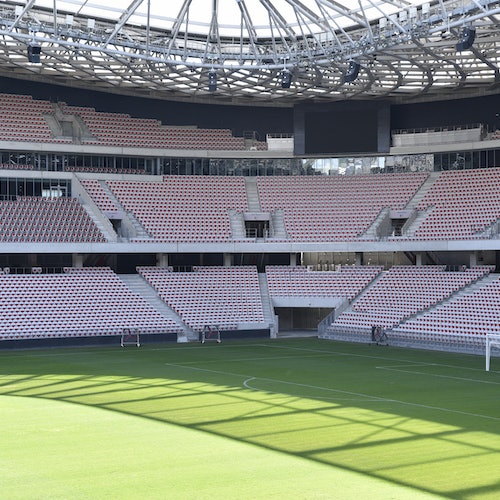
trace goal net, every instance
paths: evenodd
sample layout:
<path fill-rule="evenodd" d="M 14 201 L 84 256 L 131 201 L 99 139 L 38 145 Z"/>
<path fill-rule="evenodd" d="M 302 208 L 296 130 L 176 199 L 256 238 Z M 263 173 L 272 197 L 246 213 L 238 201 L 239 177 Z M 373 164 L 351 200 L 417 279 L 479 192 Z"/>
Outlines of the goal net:
<path fill-rule="evenodd" d="M 221 335 L 220 330 L 218 326 L 208 325 L 206 325 L 202 331 L 201 334 L 201 343 L 204 343 L 208 341 L 214 341 L 218 343 L 221 343 Z"/>
<path fill-rule="evenodd" d="M 139 330 L 134 328 L 124 328 L 121 335 L 121 347 L 129 346 L 133 346 L 140 347 L 140 337 Z"/>
<path fill-rule="evenodd" d="M 490 371 L 490 365 L 491 351 L 492 347 L 495 347 L 500 348 L 500 334 L 487 334 L 486 337 L 486 371 Z"/>

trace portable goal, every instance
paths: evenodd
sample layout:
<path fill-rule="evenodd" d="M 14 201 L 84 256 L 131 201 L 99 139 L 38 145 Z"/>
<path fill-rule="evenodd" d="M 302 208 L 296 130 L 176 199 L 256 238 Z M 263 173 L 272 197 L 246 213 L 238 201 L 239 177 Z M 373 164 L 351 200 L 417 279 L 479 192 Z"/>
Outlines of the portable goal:
<path fill-rule="evenodd" d="M 495 347 L 500 348 L 500 334 L 487 334 L 486 337 L 486 371 L 489 371 L 490 369 L 491 347 Z"/>
<path fill-rule="evenodd" d="M 133 346 L 140 347 L 140 337 L 139 330 L 134 328 L 124 328 L 121 335 L 121 347 L 129 346 Z"/>
<path fill-rule="evenodd" d="M 201 343 L 204 343 L 208 341 L 214 341 L 218 343 L 221 343 L 221 335 L 220 330 L 218 326 L 209 325 L 205 326 L 201 334 Z"/>

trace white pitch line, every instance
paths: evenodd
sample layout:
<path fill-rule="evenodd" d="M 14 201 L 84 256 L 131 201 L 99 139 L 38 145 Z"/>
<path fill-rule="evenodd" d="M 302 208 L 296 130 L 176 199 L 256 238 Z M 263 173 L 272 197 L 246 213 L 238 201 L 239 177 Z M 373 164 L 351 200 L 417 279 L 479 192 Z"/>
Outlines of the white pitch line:
<path fill-rule="evenodd" d="M 320 400 L 329 400 L 337 402 L 341 401 L 346 402 L 344 401 L 357 402 L 366 402 L 370 401 L 379 402 L 378 399 L 372 399 L 370 400 L 366 398 L 352 397 L 326 397 L 322 396 Z M 249 383 L 253 380 L 258 380 L 258 377 L 251 377 L 242 383 L 244 387 L 251 390 L 256 391 L 262 392 L 264 390 L 257 387 L 254 387 Z M 266 389 L 265 392 L 267 393 L 285 396 L 296 397 L 298 396 L 287 393 L 272 391 Z"/>
<path fill-rule="evenodd" d="M 489 420 L 500 421 L 500 417 L 496 417 L 445 408 L 393 399 L 384 398 L 356 392 L 318 386 L 313 385 L 267 378 L 268 377 L 257 377 L 250 375 L 227 372 L 202 368 L 169 363 L 165 363 L 166 366 L 171 366 L 177 368 L 184 368 L 190 370 L 219 374 L 244 378 L 243 383 L 248 379 L 269 381 L 269 382 L 321 390 L 329 392 L 354 396 L 368 400 L 388 403 L 392 403 L 405 406 L 410 406 L 432 410 L 468 416 L 476 418 L 481 418 Z M 292 394 L 284 393 L 277 393 L 292 396 L 298 396 Z"/>
<path fill-rule="evenodd" d="M 255 362 L 260 361 L 276 360 L 289 359 L 297 359 L 297 355 L 291 355 L 287 356 L 275 356 L 263 357 L 241 358 L 224 358 L 224 363 L 238 362 L 245 361 Z M 220 363 L 220 358 L 215 359 L 206 359 L 189 362 L 185 362 L 182 366 L 211 363 Z M 301 356 L 301 359 L 310 358 L 317 358 L 328 357 L 331 355 L 328 353 L 318 353 L 305 356 Z"/>
<path fill-rule="evenodd" d="M 500 382 L 498 382 L 487 380 L 481 380 L 463 377 L 430 373 L 422 371 L 406 370 L 404 365 L 397 365 L 395 366 L 378 366 L 375 368 L 383 370 L 415 374 L 432 377 L 443 378 L 462 381 L 471 382 L 475 382 L 483 384 L 500 385 Z M 432 364 L 419 364 L 411 365 L 411 364 L 407 367 L 430 366 L 444 366 L 446 365 Z"/>
<path fill-rule="evenodd" d="M 476 368 L 436 363 L 423 363 L 415 364 L 408 360 L 397 358 L 391 358 L 380 356 L 338 352 L 336 351 L 326 351 L 323 349 L 318 349 L 304 348 L 257 343 L 253 344 L 237 345 L 238 349 L 249 347 L 253 348 L 258 347 L 287 350 L 306 352 L 318 353 L 318 356 L 339 356 L 403 362 L 409 364 L 400 366 L 415 366 L 419 365 L 426 366 L 436 366 L 473 371 L 484 372 L 484 368 Z M 21 354 L 25 357 L 45 357 L 74 355 L 91 353 L 92 354 L 108 354 L 110 351 L 102 351 L 86 349 L 79 349 L 74 352 L 59 352 L 36 354 L 32 352 L 29 354 Z M 158 347 L 147 350 L 149 351 L 168 351 L 172 349 L 182 349 L 183 346 L 168 346 L 164 347 Z M 234 344 L 229 345 L 222 345 L 212 346 L 218 350 L 226 348 L 235 348 Z M 240 358 L 232 361 L 257 361 L 264 358 L 250 358 L 244 359 Z M 190 349 L 207 349 L 207 346 L 190 346 Z M 496 382 L 475 380 L 476 381 L 492 384 L 497 384 Z M 287 359 L 287 357 L 266 358 L 264 359 Z M 490 370 L 490 374 L 498 374 L 500 371 Z M 203 364 L 210 361 L 202 360 Z M 375 367 L 379 369 L 385 367 Z M 466 380 L 473 380 L 475 379 L 463 379 Z M 212 361 L 217 362 L 217 360 Z"/>
<path fill-rule="evenodd" d="M 392 361 L 395 361 L 412 364 L 412 361 L 398 358 L 390 358 L 382 356 L 377 356 L 360 354 L 336 352 L 337 351 L 327 351 L 332 355 L 373 359 Z M 454 365 L 435 363 L 417 363 L 424 365 L 431 365 L 452 368 L 456 369 L 465 370 L 484 372 L 484 368 L 478 368 L 466 367 L 458 365 Z M 314 352 L 318 352 L 325 353 L 325 351 L 320 349 L 300 348 L 284 346 L 273 345 L 269 345 L 261 344 L 262 347 L 266 347 L 278 349 L 285 349 L 301 351 Z M 500 373 L 500 371 L 496 371 L 490 370 L 489 374 L 490 373 Z M 459 354 L 452 352 L 448 354 Z"/>
<path fill-rule="evenodd" d="M 0 355 L 14 353 L 20 357 L 33 358 L 56 357 L 77 355 L 84 354 L 104 354 L 108 355 L 114 348 L 116 353 L 127 352 L 118 344 L 100 347 L 96 346 L 95 348 L 81 347 L 61 347 L 61 349 L 56 347 L 52 348 L 45 348 L 41 347 L 40 349 L 54 349 L 54 352 L 47 352 L 39 353 L 35 351 L 39 348 L 32 348 L 24 350 L 20 348 L 10 351 L 0 351 Z M 172 344 L 161 347 L 148 347 L 144 350 L 148 352 L 153 351 L 164 351 L 181 350 L 185 348 L 185 345 Z M 190 345 L 188 349 L 205 349 L 214 348 L 221 349 L 224 347 L 218 344 L 218 345 L 209 346 L 203 345 L 198 346 Z M 242 345 L 238 346 L 238 350 L 245 347 L 255 347 L 255 343 L 251 345 Z M 140 350 L 131 349 L 130 352 L 139 352 Z M 225 347 L 230 347 L 229 345 Z"/>
<path fill-rule="evenodd" d="M 421 362 L 417 363 L 409 362 L 404 364 L 398 365 L 387 365 L 388 368 L 400 368 L 426 366 L 444 366 L 435 363 L 431 363 Z M 386 366 L 377 366 L 374 368 L 386 368 Z"/>
<path fill-rule="evenodd" d="M 293 347 L 288 346 L 257 343 L 255 344 L 248 344 L 235 346 L 234 344 L 210 346 L 219 350 L 226 348 L 235 348 L 239 349 L 247 347 L 251 348 L 258 347 L 308 352 L 315 352 L 324 355 L 352 357 L 392 361 L 408 362 L 410 365 L 412 362 L 408 360 L 397 358 L 391 358 L 380 356 L 338 352 L 336 351 L 326 351 L 323 349 L 317 349 Z M 38 354 L 39 353 L 22 354 L 23 357 L 43 357 L 77 355 L 84 353 L 98 354 L 100 353 L 107 354 L 110 352 L 105 350 L 99 351 L 92 349 L 79 349 L 74 352 L 58 352 Z M 467 370 L 483 372 L 485 368 L 476 368 L 453 365 L 433 363 L 423 363 L 423 365 L 432 365 L 453 368 L 463 370 Z M 149 348 L 148 351 L 169 351 L 175 349 L 183 349 L 185 346 L 170 346 Z M 194 346 L 190 345 L 188 349 L 208 349 L 208 346 Z M 490 370 L 491 374 L 500 373 L 500 371 Z M 255 359 L 249 358 L 248 361 L 252 361 Z M 257 357 L 255 360 L 262 359 Z M 15 351 L 18 353 L 21 351 Z"/>
<path fill-rule="evenodd" d="M 496 385 L 500 385 L 500 382 L 485 380 L 471 379 L 471 378 L 442 375 L 416 371 L 404 370 L 398 370 L 394 368 L 401 368 L 421 366 L 436 366 L 446 368 L 484 372 L 484 369 L 465 367 L 460 366 L 436 363 L 427 363 L 423 362 L 419 363 L 414 363 L 408 360 L 406 363 L 401 365 L 381 366 L 377 366 L 374 368 L 388 370 L 399 371 L 405 373 L 411 373 L 437 377 L 440 378 L 446 378 L 464 381 L 473 382 Z M 332 353 L 333 354 L 343 356 L 361 357 L 371 359 L 377 359 L 395 361 L 400 361 L 404 362 L 406 360 L 400 359 L 390 358 L 375 356 L 346 353 Z M 269 346 L 273 348 L 300 350 L 318 352 L 325 352 L 316 349 L 298 348 L 283 346 Z M 500 373 L 496 371 L 491 371 L 491 373 Z"/>

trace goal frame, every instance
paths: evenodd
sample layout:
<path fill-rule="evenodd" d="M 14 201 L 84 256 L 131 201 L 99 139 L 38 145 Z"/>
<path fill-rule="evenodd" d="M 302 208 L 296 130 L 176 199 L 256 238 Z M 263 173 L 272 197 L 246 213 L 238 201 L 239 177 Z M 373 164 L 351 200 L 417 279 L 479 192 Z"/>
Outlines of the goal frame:
<path fill-rule="evenodd" d="M 123 328 L 121 335 L 121 341 L 120 343 L 121 347 L 132 346 L 140 347 L 140 334 L 138 328 Z"/>
<path fill-rule="evenodd" d="M 500 333 L 498 334 L 487 334 L 486 337 L 486 347 L 485 351 L 486 363 L 486 371 L 490 371 L 490 367 L 491 349 L 492 347 L 496 347 L 500 348 Z"/>
<path fill-rule="evenodd" d="M 221 331 L 219 327 L 215 325 L 206 325 L 201 332 L 200 338 L 200 342 L 203 344 L 208 341 L 214 341 L 221 344 Z"/>
<path fill-rule="evenodd" d="M 388 344 L 388 336 L 384 328 L 383 327 L 374 326 L 372 329 L 371 337 L 371 341 L 377 345 L 382 345 L 387 346 Z"/>

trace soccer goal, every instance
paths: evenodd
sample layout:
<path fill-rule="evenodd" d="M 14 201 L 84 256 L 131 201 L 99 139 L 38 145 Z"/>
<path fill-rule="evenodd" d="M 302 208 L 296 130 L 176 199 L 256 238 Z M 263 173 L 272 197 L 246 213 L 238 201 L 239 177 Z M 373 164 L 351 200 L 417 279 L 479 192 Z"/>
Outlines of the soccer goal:
<path fill-rule="evenodd" d="M 387 334 L 383 328 L 379 326 L 373 326 L 371 332 L 371 341 L 377 345 L 383 345 L 387 346 L 388 344 L 388 338 Z"/>
<path fill-rule="evenodd" d="M 491 347 L 495 347 L 500 348 L 500 334 L 487 334 L 486 337 L 486 371 L 489 371 L 490 369 Z"/>
<path fill-rule="evenodd" d="M 133 346 L 140 347 L 140 337 L 139 330 L 134 328 L 124 328 L 121 335 L 121 347 L 129 346 Z"/>
<path fill-rule="evenodd" d="M 218 326 L 210 325 L 206 325 L 201 333 L 201 343 L 204 343 L 208 341 L 214 341 L 218 343 L 221 343 L 221 334 L 220 329 Z"/>

